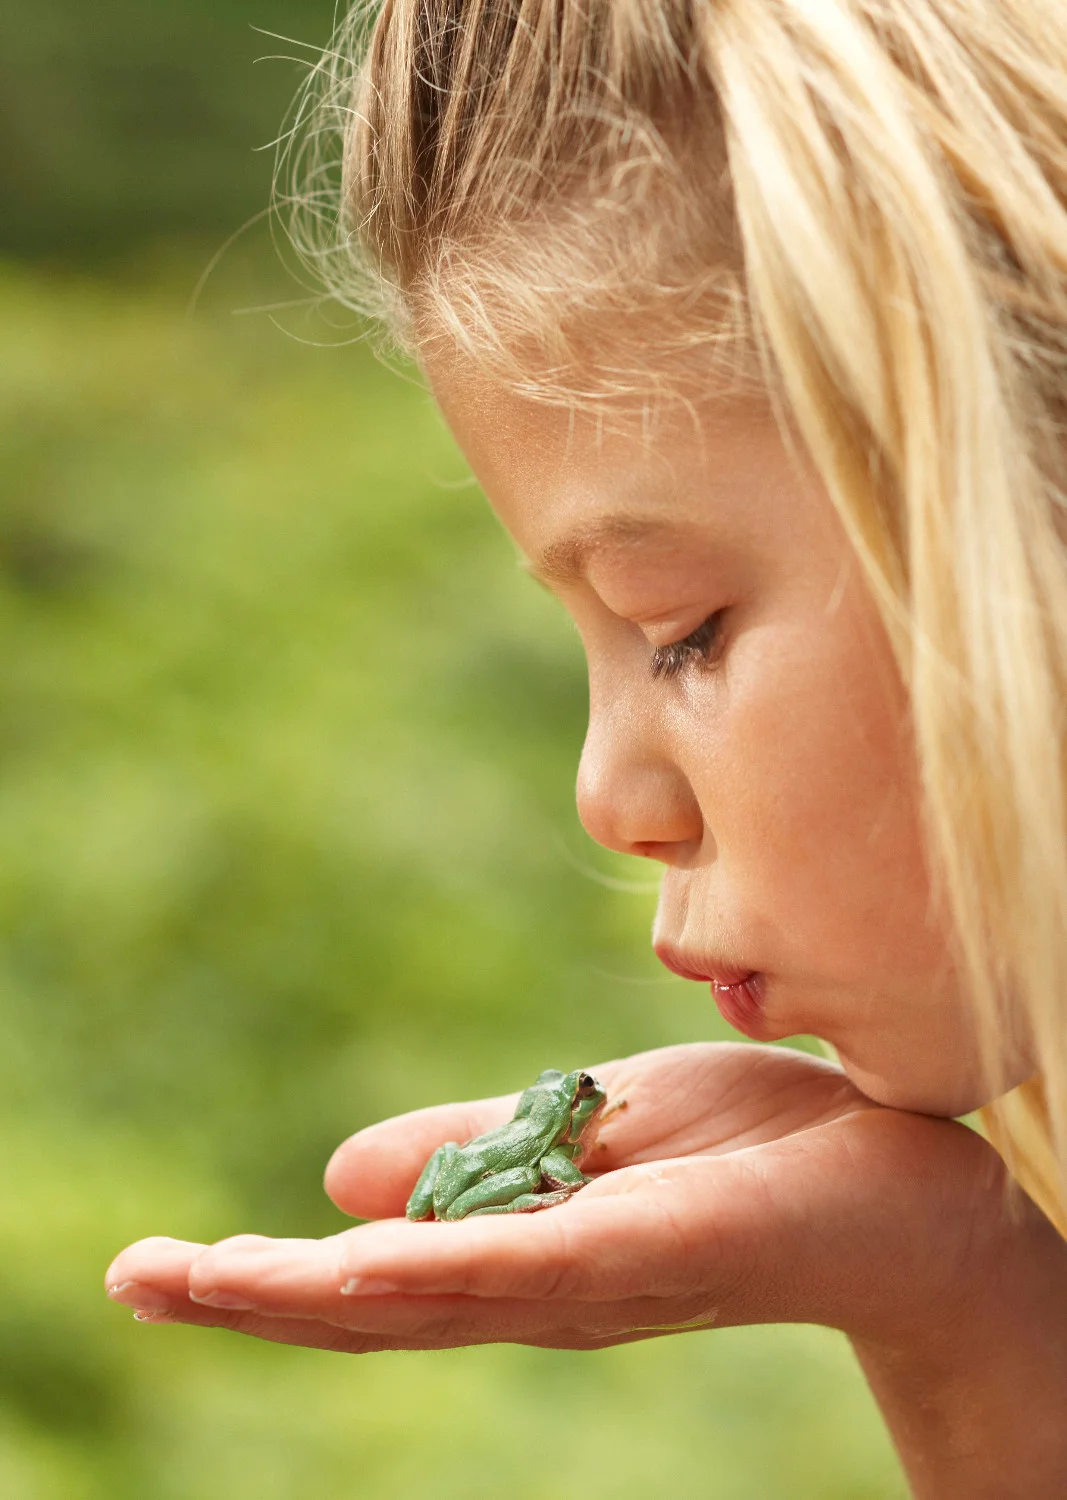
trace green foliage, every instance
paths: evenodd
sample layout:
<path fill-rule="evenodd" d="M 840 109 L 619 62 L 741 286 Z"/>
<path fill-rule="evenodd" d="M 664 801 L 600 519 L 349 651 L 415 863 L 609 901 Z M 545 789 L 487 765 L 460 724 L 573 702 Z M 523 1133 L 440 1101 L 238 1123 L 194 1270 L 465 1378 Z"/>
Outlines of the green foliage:
<path fill-rule="evenodd" d="M 508 1347 L 355 1358 L 266 1346 L 203 1330 L 142 1327 L 103 1298 L 102 1271 L 124 1242 L 159 1231 L 202 1241 L 246 1229 L 298 1235 L 328 1233 L 344 1222 L 318 1188 L 323 1163 L 342 1136 L 377 1118 L 426 1103 L 522 1087 L 544 1066 L 586 1066 L 622 1052 L 723 1032 L 704 991 L 664 976 L 646 947 L 654 896 L 609 888 L 582 871 L 646 878 L 585 841 L 572 810 L 572 781 L 586 710 L 580 646 L 558 608 L 522 575 L 426 395 L 354 347 L 322 351 L 286 339 L 264 319 L 181 318 L 191 275 L 125 291 L 7 271 L 0 280 L 3 493 L 0 507 L 0 913 L 6 937 L 0 957 L 0 1493 L 12 1500 L 329 1500 L 553 1494 L 579 1472 L 622 1500 L 662 1493 L 727 1500 L 869 1500 L 901 1494 L 889 1445 L 843 1340 L 821 1329 L 754 1329 L 662 1339 L 588 1356 Z M 536 1433 L 570 1427 L 566 1453 L 547 1455 Z"/>
<path fill-rule="evenodd" d="M 262 209 L 267 200 L 274 138 L 305 66 L 327 45 L 332 27 L 335 0 L 93 0 L 4 0 L 4 45 L 0 61 L 0 106 L 5 148 L 0 158 L 0 249 L 75 260 L 113 254 L 175 232 L 227 235 Z"/>

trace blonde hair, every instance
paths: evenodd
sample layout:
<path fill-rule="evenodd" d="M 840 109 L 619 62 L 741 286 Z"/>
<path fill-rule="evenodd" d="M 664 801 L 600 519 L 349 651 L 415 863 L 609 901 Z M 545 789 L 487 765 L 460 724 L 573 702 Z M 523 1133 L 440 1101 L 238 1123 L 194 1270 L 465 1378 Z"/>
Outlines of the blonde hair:
<path fill-rule="evenodd" d="M 1067 800 L 1064 722 L 1067 693 L 1064 407 L 1067 389 L 1067 9 L 1054 0 L 387 0 L 356 5 L 311 77 L 283 151 L 299 249 L 342 302 L 379 320 L 396 347 L 422 358 L 443 341 L 534 398 L 593 405 L 682 389 L 770 395 L 784 431 L 795 425 L 853 540 L 909 688 L 932 866 L 953 919 L 958 960 L 975 1006 L 992 1103 L 983 1112 L 988 1131 L 1017 1178 L 1067 1235 Z M 1031 1082 L 1006 1093 L 1021 1048 L 1041 1066 Z"/>

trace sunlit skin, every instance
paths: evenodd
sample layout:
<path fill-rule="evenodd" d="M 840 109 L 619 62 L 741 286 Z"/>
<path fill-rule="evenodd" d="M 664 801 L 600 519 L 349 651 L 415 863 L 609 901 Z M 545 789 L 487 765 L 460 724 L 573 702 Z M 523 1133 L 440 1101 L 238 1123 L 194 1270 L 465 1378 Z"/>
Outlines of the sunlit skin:
<path fill-rule="evenodd" d="M 882 1103 L 941 1114 L 958 1115 L 987 1100 L 972 1032 L 933 906 L 920 838 L 917 783 L 905 693 L 878 617 L 826 492 L 813 474 L 797 472 L 767 410 L 743 405 L 694 417 L 677 407 L 645 436 L 632 428 L 599 435 L 595 423 L 504 396 L 488 383 L 441 375 L 435 393 L 488 497 L 533 569 L 556 592 L 578 625 L 589 666 L 590 722 L 578 777 L 578 810 L 588 832 L 601 844 L 666 866 L 653 938 L 692 971 L 755 970 L 763 976 L 762 1006 L 747 1029 L 763 1041 L 812 1032 L 833 1044 L 856 1085 Z M 652 679 L 652 650 L 683 639 L 719 610 L 724 611 L 707 660 L 694 651 L 677 677 Z"/>
<path fill-rule="evenodd" d="M 404 1205 L 429 1154 L 445 1140 L 465 1141 L 510 1119 L 518 1095 L 420 1110 L 363 1130 L 341 1145 L 327 1168 L 326 1190 L 346 1213 L 377 1221 L 316 1242 L 241 1235 L 212 1246 L 154 1237 L 123 1250 L 106 1274 L 109 1293 L 150 1321 L 182 1321 L 349 1353 L 507 1341 L 586 1350 L 686 1329 L 770 1321 L 816 1321 L 848 1332 L 892 1431 L 916 1496 L 940 1500 L 1067 1494 L 1062 1412 L 1067 1396 L 1067 1247 L 1027 1199 L 1010 1216 L 1001 1161 L 980 1136 L 949 1118 L 989 1098 L 923 852 L 907 699 L 887 641 L 830 501 L 812 473 L 795 466 L 766 410 L 737 406 L 664 416 L 658 426 L 610 428 L 505 393 L 463 369 L 430 369 L 433 392 L 491 503 L 527 561 L 575 619 L 590 666 L 590 726 L 578 777 L 578 811 L 594 839 L 664 867 L 654 944 L 673 965 L 728 982 L 756 972 L 750 992 L 719 998 L 757 1042 L 695 1043 L 616 1060 L 572 1059 L 628 1104 L 604 1123 L 589 1185 L 550 1210 L 441 1223 L 405 1221 Z M 843 1067 L 762 1042 L 810 1032 L 834 1044 Z"/>

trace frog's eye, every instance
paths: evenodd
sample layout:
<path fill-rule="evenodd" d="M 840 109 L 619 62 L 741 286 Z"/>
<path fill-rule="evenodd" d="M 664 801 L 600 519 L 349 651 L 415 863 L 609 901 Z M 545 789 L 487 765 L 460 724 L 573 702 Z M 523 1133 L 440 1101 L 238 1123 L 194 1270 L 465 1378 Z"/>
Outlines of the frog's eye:
<path fill-rule="evenodd" d="M 597 1086 L 595 1079 L 587 1073 L 580 1073 L 578 1081 L 578 1086 L 580 1090 L 595 1090 Z"/>

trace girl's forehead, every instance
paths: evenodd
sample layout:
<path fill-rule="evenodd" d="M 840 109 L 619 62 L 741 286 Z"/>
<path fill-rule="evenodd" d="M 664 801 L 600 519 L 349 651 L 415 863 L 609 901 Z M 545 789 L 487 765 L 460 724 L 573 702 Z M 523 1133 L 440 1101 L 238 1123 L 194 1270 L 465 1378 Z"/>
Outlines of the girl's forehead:
<path fill-rule="evenodd" d="M 650 423 L 636 413 L 598 415 L 533 400 L 458 365 L 427 371 L 434 394 L 455 437 L 494 508 L 519 540 L 540 574 L 573 574 L 589 551 L 609 544 L 620 547 L 663 541 L 728 519 L 732 528 L 793 529 L 779 511 L 798 505 L 798 488 L 818 489 L 812 472 L 797 467 L 768 409 L 754 402 L 663 408 Z"/>
<path fill-rule="evenodd" d="M 774 408 L 765 390 L 742 395 L 708 381 L 701 391 L 650 379 L 648 390 L 596 400 L 580 397 L 568 400 L 544 386 L 537 370 L 513 374 L 511 383 L 490 373 L 470 357 L 425 356 L 420 360 L 434 395 L 454 427 L 486 428 L 498 434 L 521 439 L 525 434 L 541 442 L 549 434 L 554 444 L 567 442 L 587 448 L 646 449 L 649 460 L 664 459 L 681 439 L 690 445 L 708 441 L 725 442 L 776 427 Z"/>

